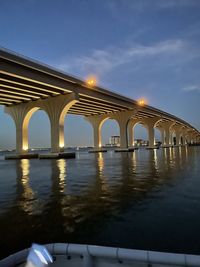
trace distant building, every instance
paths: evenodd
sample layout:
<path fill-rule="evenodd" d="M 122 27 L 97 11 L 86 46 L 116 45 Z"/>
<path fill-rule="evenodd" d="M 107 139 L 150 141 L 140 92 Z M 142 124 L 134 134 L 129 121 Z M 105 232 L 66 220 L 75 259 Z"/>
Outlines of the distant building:
<path fill-rule="evenodd" d="M 148 141 L 141 139 L 137 139 L 134 141 L 134 145 L 137 146 L 147 146 L 148 145 Z"/>
<path fill-rule="evenodd" d="M 109 145 L 112 146 L 120 146 L 120 136 L 111 136 L 109 139 Z"/>

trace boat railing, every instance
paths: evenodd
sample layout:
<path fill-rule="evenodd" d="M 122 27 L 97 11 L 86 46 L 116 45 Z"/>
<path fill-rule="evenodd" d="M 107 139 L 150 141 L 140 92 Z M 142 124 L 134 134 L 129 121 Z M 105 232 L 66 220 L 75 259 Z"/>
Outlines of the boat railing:
<path fill-rule="evenodd" d="M 93 267 L 96 266 L 138 266 L 138 264 L 142 266 L 175 266 L 182 266 L 195 267 L 200 266 L 200 255 L 180 254 L 163 252 L 140 250 L 119 248 L 90 245 L 83 245 L 67 243 L 54 243 L 45 245 L 49 252 L 49 253 L 53 255 L 55 262 L 60 260 L 61 258 L 63 263 L 63 259 L 67 261 L 71 260 L 73 263 L 73 259 L 79 259 L 79 263 L 77 266 Z M 30 249 L 25 249 L 10 256 L 0 261 L 0 267 L 7 267 L 24 266 L 29 250 Z M 57 266 L 71 266 L 70 262 L 65 265 L 55 265 Z M 77 265 L 71 264 L 75 267 Z M 50 265 L 54 267 L 54 264 Z"/>

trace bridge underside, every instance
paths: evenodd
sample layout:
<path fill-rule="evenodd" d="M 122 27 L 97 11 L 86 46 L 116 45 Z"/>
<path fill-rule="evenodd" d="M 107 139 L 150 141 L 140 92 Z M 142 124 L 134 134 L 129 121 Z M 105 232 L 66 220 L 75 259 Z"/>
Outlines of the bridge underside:
<path fill-rule="evenodd" d="M 28 122 L 33 112 L 39 109 L 44 109 L 48 114 L 51 124 L 52 148 L 53 152 L 58 152 L 64 145 L 63 119 L 66 114 L 80 115 L 85 116 L 88 121 L 92 124 L 94 131 L 94 148 L 101 148 L 100 130 L 104 121 L 109 118 L 116 119 L 120 128 L 121 148 L 133 145 L 133 138 L 132 130 L 136 123 L 142 123 L 148 130 L 150 147 L 154 147 L 154 139 L 153 128 L 156 127 L 163 132 L 163 144 L 170 145 L 170 133 L 175 131 L 179 141 L 181 136 L 184 136 L 184 144 L 187 136 L 188 140 L 199 139 L 199 132 L 186 122 L 170 114 L 147 105 L 140 107 L 136 101 L 107 90 L 96 86 L 91 87 L 83 81 L 67 74 L 37 62 L 1 49 L 0 52 L 0 105 L 5 105 L 7 113 L 11 115 L 14 120 L 16 125 L 17 141 L 17 152 L 22 153 L 28 146 L 28 141 L 27 132 Z"/>

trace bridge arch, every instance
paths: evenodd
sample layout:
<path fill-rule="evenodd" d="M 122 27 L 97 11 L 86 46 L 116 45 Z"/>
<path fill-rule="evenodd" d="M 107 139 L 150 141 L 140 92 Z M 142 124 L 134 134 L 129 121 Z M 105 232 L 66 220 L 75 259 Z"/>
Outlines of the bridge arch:
<path fill-rule="evenodd" d="M 120 139 L 120 148 L 125 149 L 127 149 L 128 144 L 127 135 L 127 128 L 128 122 L 133 113 L 133 111 L 129 111 L 131 112 L 119 112 L 110 114 L 96 115 L 86 117 L 86 121 L 87 120 L 92 124 L 94 133 L 94 148 L 98 150 L 100 149 L 102 145 L 101 132 L 102 127 L 106 120 L 107 121 L 108 119 L 112 119 L 116 121 L 117 121 L 118 124 L 120 129 L 120 135 L 119 133 Z"/>
<path fill-rule="evenodd" d="M 117 140 L 117 136 L 119 136 L 119 140 L 120 138 L 121 140 L 120 133 L 120 127 L 119 123 L 117 119 L 111 116 L 106 118 L 105 118 L 101 121 L 99 125 L 100 138 L 100 142 L 99 144 L 101 148 L 103 144 L 104 143 L 106 142 L 108 145 L 109 141 L 109 138 L 112 136 L 116 136 L 116 140 Z M 105 132 L 106 128 L 105 127 L 108 126 L 110 126 L 105 124 L 108 122 L 112 128 L 113 129 L 109 129 L 111 130 L 106 132 L 109 132 L 107 133 L 107 137 L 106 141 L 104 138 L 104 142 L 102 141 L 103 139 L 103 134 L 105 137 Z M 120 143 L 121 143 L 121 141 L 120 139 Z M 108 130 L 108 127 L 107 128 L 107 130 Z M 108 134 L 110 135 L 109 137 Z"/>
<path fill-rule="evenodd" d="M 32 113 L 30 117 L 27 122 L 26 121 L 23 123 L 28 123 L 27 124 L 26 129 L 28 131 L 27 135 L 28 141 L 27 147 L 30 149 L 31 148 L 44 148 L 46 149 L 51 147 L 51 132 L 50 130 L 51 126 L 49 117 L 47 113 L 44 109 L 40 108 L 39 109 L 32 111 Z"/>
<path fill-rule="evenodd" d="M 72 106 L 78 101 L 76 100 L 72 100 L 72 101 L 65 103 L 65 104 L 62 108 L 58 119 L 59 127 L 59 147 L 61 150 L 64 149 L 65 144 L 64 131 L 64 126 L 65 118 L 67 115 L 67 113 Z M 51 119 L 54 120 L 54 118 Z M 53 125 L 53 120 L 52 123 Z"/>
<path fill-rule="evenodd" d="M 171 129 L 171 144 L 172 146 L 177 145 L 177 137 L 175 129 Z"/>
<path fill-rule="evenodd" d="M 92 138 L 93 135 L 92 130 L 92 126 L 87 120 L 86 121 L 82 115 L 69 114 L 69 113 L 65 116 L 64 127 L 64 131 L 65 147 L 71 146 L 75 147 L 79 147 L 84 146 L 90 147 L 93 145 Z M 81 128 L 81 133 L 80 131 Z"/>
<path fill-rule="evenodd" d="M 139 126 L 147 130 L 147 124 L 142 120 L 144 119 L 137 119 L 131 118 L 128 123 L 128 140 L 129 140 L 128 142 L 130 147 L 135 145 L 135 131 L 138 126 Z M 140 131 L 141 133 L 141 130 Z"/>
<path fill-rule="evenodd" d="M 162 146 L 166 145 L 166 141 L 167 137 L 166 130 L 163 123 L 164 123 L 163 120 L 164 119 L 161 119 L 157 121 L 154 126 L 155 134 L 155 141 L 156 143 L 156 139 L 157 137 L 157 141 L 160 142 L 161 142 Z"/>
<path fill-rule="evenodd" d="M 134 142 L 134 146 L 137 142 L 137 145 L 143 144 L 144 145 L 148 145 L 148 128 L 147 124 L 143 123 L 145 122 L 140 121 L 134 125 L 133 128 Z M 134 139 L 136 138 L 134 137 L 140 137 L 138 138 Z"/>
<path fill-rule="evenodd" d="M 22 142 L 22 147 L 23 151 L 27 151 L 29 149 L 29 145 L 28 130 L 29 123 L 31 118 L 34 113 L 40 109 L 40 107 L 34 107 L 30 109 L 26 114 L 23 120 L 22 125 L 22 133 L 23 137 Z"/>
<path fill-rule="evenodd" d="M 163 144 L 161 145 L 165 144 L 165 133 L 163 129 L 159 127 L 154 127 L 155 141 L 155 143 L 156 145 Z"/>
<path fill-rule="evenodd" d="M 1 122 L 4 122 L 4 126 L 3 128 L 1 124 L 0 137 L 0 149 L 14 149 L 16 145 L 15 138 L 16 133 L 15 132 L 16 126 L 14 121 L 9 114 L 5 114 L 5 116 L 1 116 L 3 115 L 2 111 L 4 110 L 0 107 L 0 118 Z"/>

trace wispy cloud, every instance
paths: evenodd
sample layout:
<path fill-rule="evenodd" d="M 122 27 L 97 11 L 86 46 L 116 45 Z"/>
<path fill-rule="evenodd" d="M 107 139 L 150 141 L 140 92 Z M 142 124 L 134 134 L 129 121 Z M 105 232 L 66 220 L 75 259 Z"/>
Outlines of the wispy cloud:
<path fill-rule="evenodd" d="M 127 1 L 120 0 L 116 1 L 114 0 L 110 0 L 108 1 L 107 2 L 107 6 L 110 10 L 113 15 L 120 15 L 121 13 L 121 7 L 127 8 L 132 11 L 141 12 L 143 12 L 152 9 L 156 10 L 163 9 L 179 8 L 196 7 L 200 7 L 200 1 L 198 0 L 147 0 L 149 1 L 143 0 L 139 0 L 141 1 L 135 0 L 125 0 Z"/>
<path fill-rule="evenodd" d="M 72 72 L 78 69 L 82 72 L 88 73 L 89 72 L 94 72 L 100 75 L 111 71 L 115 68 L 125 64 L 157 56 L 161 56 L 166 55 L 170 56 L 181 52 L 185 48 L 185 43 L 181 40 L 168 40 L 165 41 L 146 46 L 139 44 L 133 44 L 127 48 L 121 49 L 117 47 L 113 47 L 108 49 L 102 50 L 94 50 L 90 56 L 81 56 L 77 58 L 71 60 L 67 62 L 63 62 L 57 66 L 67 72 Z"/>
<path fill-rule="evenodd" d="M 193 86 L 188 86 L 183 88 L 182 90 L 187 92 L 196 91 L 200 92 L 200 86 L 192 85 Z"/>

